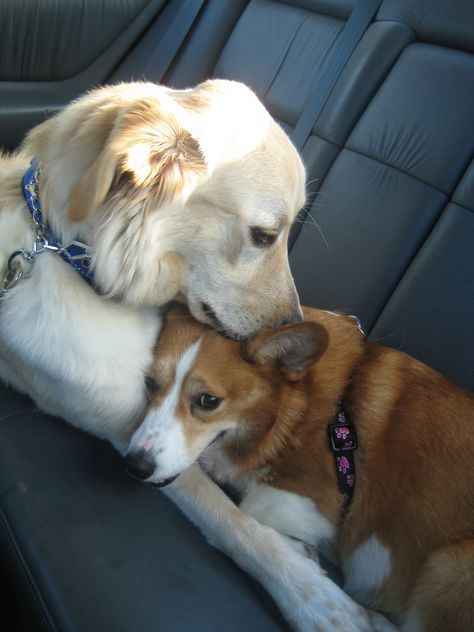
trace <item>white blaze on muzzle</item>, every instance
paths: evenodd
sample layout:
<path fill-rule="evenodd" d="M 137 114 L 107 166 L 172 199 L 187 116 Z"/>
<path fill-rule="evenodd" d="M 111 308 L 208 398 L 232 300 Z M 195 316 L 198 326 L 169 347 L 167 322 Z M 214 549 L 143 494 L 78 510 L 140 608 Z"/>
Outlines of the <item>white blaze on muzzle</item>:
<path fill-rule="evenodd" d="M 142 451 L 155 462 L 155 469 L 146 482 L 158 482 L 176 475 L 180 473 L 191 464 L 192 458 L 188 450 L 181 422 L 177 418 L 177 408 L 179 404 L 181 391 L 184 380 L 189 372 L 199 351 L 201 343 L 201 337 L 185 351 L 176 366 L 174 381 L 169 392 L 158 408 L 149 411 L 140 427 L 135 431 L 130 444 L 129 453 Z"/>

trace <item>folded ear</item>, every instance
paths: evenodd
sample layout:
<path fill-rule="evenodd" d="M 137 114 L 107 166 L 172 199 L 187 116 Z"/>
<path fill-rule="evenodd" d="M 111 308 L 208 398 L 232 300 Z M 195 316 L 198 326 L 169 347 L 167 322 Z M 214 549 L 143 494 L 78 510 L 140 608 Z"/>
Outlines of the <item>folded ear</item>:
<path fill-rule="evenodd" d="M 103 203 L 111 187 L 115 177 L 119 157 L 111 155 L 106 147 L 87 169 L 83 176 L 77 181 L 71 192 L 69 203 L 69 218 L 73 221 L 82 221 Z"/>
<path fill-rule="evenodd" d="M 318 361 L 326 349 L 328 342 L 328 335 L 325 328 L 321 325 L 313 322 L 301 322 L 274 330 L 267 330 L 248 340 L 243 342 L 241 346 L 242 354 L 247 361 L 265 366 L 275 366 L 288 375 L 291 379 L 300 379 L 304 373 L 310 366 Z"/>
<path fill-rule="evenodd" d="M 118 114 L 112 126 L 104 147 L 76 183 L 72 190 L 70 197 L 69 215 L 72 221 L 82 221 L 102 204 L 113 185 L 125 174 L 129 176 L 128 181 L 136 188 L 148 189 L 155 202 L 159 204 L 176 197 L 206 173 L 207 169 L 206 163 L 197 141 L 179 123 L 176 116 L 167 111 L 166 104 L 157 99 L 149 99 L 134 104 L 124 112 Z"/>

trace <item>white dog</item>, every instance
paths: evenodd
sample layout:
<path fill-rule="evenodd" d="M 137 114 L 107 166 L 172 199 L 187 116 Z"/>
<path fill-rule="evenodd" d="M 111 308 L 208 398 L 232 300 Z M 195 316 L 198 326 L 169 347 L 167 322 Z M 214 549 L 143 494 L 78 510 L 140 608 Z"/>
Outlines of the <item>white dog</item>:
<path fill-rule="evenodd" d="M 84 429 L 109 440 L 123 452 L 146 404 L 143 379 L 161 322 L 156 308 L 175 298 L 186 301 L 195 316 L 239 338 L 263 327 L 299 317 L 300 309 L 285 253 L 289 226 L 304 201 L 304 169 L 292 144 L 250 90 L 237 82 L 209 81 L 190 91 L 175 91 L 152 84 L 124 84 L 92 92 L 31 132 L 19 154 L 0 159 L 0 282 L 6 276 L 9 257 L 11 272 L 25 274 L 0 300 L 0 375 L 9 383 L 32 396 L 41 409 L 60 416 Z M 45 247 L 44 238 L 35 234 L 32 219 L 21 190 L 21 181 L 33 157 L 40 167 L 38 202 L 56 240 L 64 246 L 76 240 L 87 245 L 85 256 L 94 274 L 93 288 L 54 251 L 32 252 Z"/>
<path fill-rule="evenodd" d="M 304 202 L 304 168 L 291 142 L 248 88 L 232 81 L 209 81 L 192 90 L 176 91 L 151 84 L 126 84 L 95 90 L 31 132 L 18 155 L 0 158 L 0 377 L 15 388 L 30 395 L 39 407 L 111 442 L 123 454 L 132 434 L 143 416 L 146 400 L 144 380 L 161 322 L 157 308 L 174 298 L 186 302 L 195 317 L 237 338 L 263 329 L 302 317 L 286 254 L 287 236 L 292 221 Z M 174 498 L 218 547 L 230 551 L 239 563 L 267 586 L 288 618 L 296 616 L 302 629 L 313 629 L 318 617 L 311 605 L 313 567 L 277 534 L 241 513 L 199 468 L 191 468 L 172 486 Z M 213 539 L 212 533 L 220 533 L 226 524 L 227 538 Z M 275 572 L 283 564 L 288 573 Z"/>

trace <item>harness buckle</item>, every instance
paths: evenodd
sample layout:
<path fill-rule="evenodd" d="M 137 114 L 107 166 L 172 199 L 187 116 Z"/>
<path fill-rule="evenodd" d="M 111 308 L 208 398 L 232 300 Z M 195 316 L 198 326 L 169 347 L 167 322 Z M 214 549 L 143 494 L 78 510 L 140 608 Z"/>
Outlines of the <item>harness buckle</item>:
<path fill-rule="evenodd" d="M 357 438 L 354 426 L 351 423 L 347 422 L 343 424 L 335 424 L 329 425 L 328 430 L 330 445 L 332 452 L 346 452 L 355 450 L 357 447 Z"/>

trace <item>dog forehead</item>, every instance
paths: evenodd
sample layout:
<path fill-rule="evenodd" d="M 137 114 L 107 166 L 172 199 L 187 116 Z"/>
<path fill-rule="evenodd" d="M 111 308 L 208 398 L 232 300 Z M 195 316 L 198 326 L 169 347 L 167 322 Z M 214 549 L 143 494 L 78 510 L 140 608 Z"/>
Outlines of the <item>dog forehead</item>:
<path fill-rule="evenodd" d="M 170 310 L 167 316 L 166 321 L 154 350 L 154 364 L 176 364 L 183 355 L 206 331 L 208 327 L 195 320 L 184 307 L 176 306 Z"/>
<path fill-rule="evenodd" d="M 261 384 L 264 377 L 259 375 L 257 367 L 247 362 L 242 356 L 240 343 L 210 330 L 201 339 L 199 354 L 195 358 L 189 380 L 189 388 L 193 389 L 196 385 L 209 389 L 214 395 L 221 397 L 236 397 L 243 402 L 248 394 Z"/>
<path fill-rule="evenodd" d="M 291 223 L 305 201 L 305 184 L 304 173 L 300 173 L 297 167 L 290 169 L 288 161 L 283 164 L 267 151 L 254 152 L 243 159 L 222 164 L 214 170 L 212 178 L 195 191 L 203 195 L 217 208 L 222 208 L 238 217 L 247 224 L 252 225 L 261 224 L 266 227 L 278 229 L 283 225 Z"/>
<path fill-rule="evenodd" d="M 242 357 L 240 351 L 240 343 L 216 332 L 210 328 L 196 321 L 184 310 L 174 310 L 168 319 L 155 349 L 154 360 L 155 370 L 163 375 L 166 381 L 175 381 L 177 368 L 185 355 L 189 355 L 189 351 L 199 340 L 199 347 L 193 355 L 192 363 L 187 367 L 187 376 L 182 385 L 191 378 L 190 389 L 198 385 L 216 389 L 222 393 L 239 388 L 238 384 L 251 382 L 252 367 Z"/>

